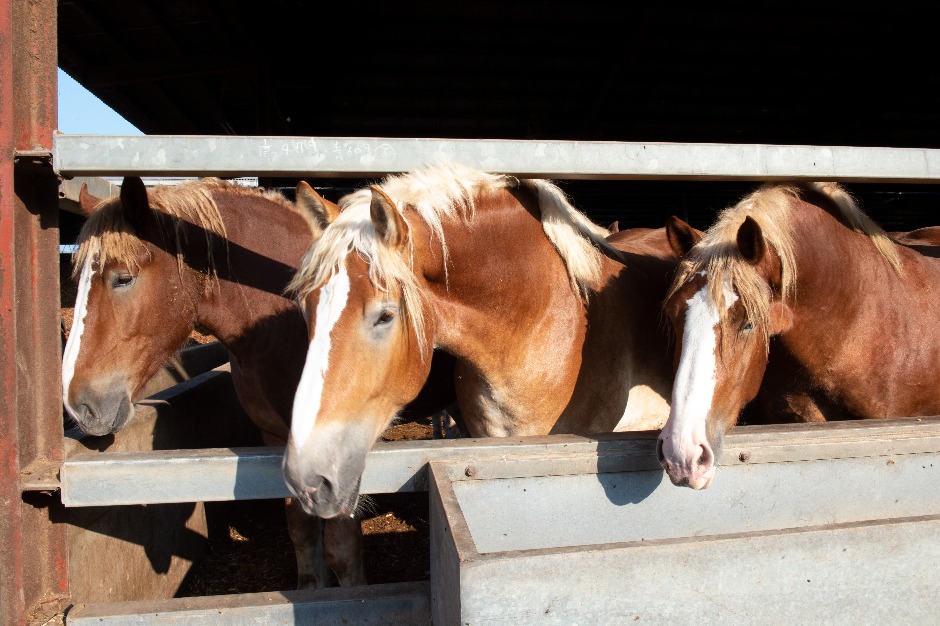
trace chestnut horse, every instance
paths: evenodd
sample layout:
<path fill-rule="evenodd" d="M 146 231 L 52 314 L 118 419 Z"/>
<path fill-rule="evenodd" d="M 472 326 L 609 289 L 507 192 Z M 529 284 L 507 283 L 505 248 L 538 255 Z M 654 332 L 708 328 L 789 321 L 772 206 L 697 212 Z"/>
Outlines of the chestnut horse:
<path fill-rule="evenodd" d="M 843 418 L 880 418 L 936 414 L 940 407 L 940 389 L 935 382 L 940 360 L 940 336 L 935 325 L 940 309 L 934 293 L 940 282 L 940 261 L 928 255 L 935 239 L 933 229 L 893 234 L 900 246 L 863 214 L 849 194 L 834 182 L 797 185 L 768 184 L 727 210 L 686 255 L 663 308 L 675 335 L 677 369 L 670 416 L 659 438 L 659 459 L 674 484 L 700 489 L 708 486 L 714 477 L 723 434 L 734 425 L 743 406 L 758 393 L 781 393 L 782 408 L 804 422 Z"/>
<path fill-rule="evenodd" d="M 302 181 L 297 189 L 297 207 L 276 192 L 263 192 L 212 179 L 146 189 L 140 178 L 125 177 L 119 196 L 102 202 L 83 191 L 80 204 L 89 216 L 81 232 L 74 266 L 79 285 L 73 324 L 63 356 L 63 399 L 68 412 L 88 434 L 102 435 L 118 431 L 133 415 L 140 390 L 155 372 L 182 347 L 197 323 L 205 327 L 229 349 L 232 375 L 239 401 L 261 431 L 265 445 L 282 446 L 287 442 L 293 395 L 303 367 L 307 332 L 298 306 L 282 293 L 309 244 L 322 232 L 323 216 L 339 210 Z M 289 533 L 295 548 L 299 587 L 327 586 L 327 564 L 342 584 L 363 584 L 360 527 L 352 517 L 332 520 L 325 525 L 307 515 L 293 499 L 286 508 Z M 452 399 L 452 385 L 449 393 L 441 386 L 442 406 Z"/>
<path fill-rule="evenodd" d="M 488 174 L 457 165 L 438 165 L 395 177 L 342 199 L 343 210 L 309 251 L 292 284 L 306 312 L 310 342 L 305 369 L 294 400 L 292 428 L 283 466 L 288 486 L 309 511 L 327 518 L 348 513 L 355 508 L 366 454 L 383 429 L 415 394 L 426 376 L 432 349 L 439 348 L 455 356 L 457 397 L 465 429 L 473 437 L 659 429 L 667 416 L 672 377 L 668 337 L 660 321 L 660 306 L 678 261 L 666 241 L 665 230 L 636 229 L 610 234 L 572 207 L 559 188 L 548 182 Z"/>

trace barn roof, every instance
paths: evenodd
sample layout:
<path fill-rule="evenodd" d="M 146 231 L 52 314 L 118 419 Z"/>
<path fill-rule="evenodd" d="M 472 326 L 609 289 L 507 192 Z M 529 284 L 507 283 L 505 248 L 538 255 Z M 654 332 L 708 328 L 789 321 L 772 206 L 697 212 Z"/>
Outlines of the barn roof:
<path fill-rule="evenodd" d="M 896 3 L 852 3 L 850 11 L 827 7 L 833 3 L 766 5 L 762 3 L 642 3 L 477 0 L 473 2 L 380 2 L 373 0 L 333 3 L 270 0 L 266 2 L 63 0 L 59 2 L 59 54 L 61 67 L 146 133 L 255 134 L 350 136 L 537 138 L 939 147 L 940 129 L 937 112 L 938 74 L 929 68 L 935 55 L 933 21 Z"/>

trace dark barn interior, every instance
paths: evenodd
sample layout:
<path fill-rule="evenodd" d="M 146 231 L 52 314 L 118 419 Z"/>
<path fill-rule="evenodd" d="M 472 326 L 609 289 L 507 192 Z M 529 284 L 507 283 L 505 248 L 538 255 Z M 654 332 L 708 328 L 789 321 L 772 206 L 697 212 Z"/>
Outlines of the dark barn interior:
<path fill-rule="evenodd" d="M 729 3 L 650 4 L 546 1 L 449 3 L 360 1 L 332 5 L 301 1 L 141 0 L 60 0 L 58 20 L 59 66 L 147 134 L 200 134 L 541 139 L 940 147 L 938 76 L 928 65 L 934 54 L 933 22 L 919 9 L 898 4 L 794 3 L 779 6 Z M 673 212 L 704 229 L 715 213 L 753 187 L 749 182 L 560 181 L 578 206 L 602 224 L 619 219 L 621 226 L 659 226 Z M 906 230 L 934 223 L 930 208 L 940 200 L 930 185 L 849 185 L 867 211 L 889 230 Z M 336 195 L 363 182 L 348 179 L 311 181 Z M 293 187 L 295 180 L 265 180 L 265 185 Z"/>

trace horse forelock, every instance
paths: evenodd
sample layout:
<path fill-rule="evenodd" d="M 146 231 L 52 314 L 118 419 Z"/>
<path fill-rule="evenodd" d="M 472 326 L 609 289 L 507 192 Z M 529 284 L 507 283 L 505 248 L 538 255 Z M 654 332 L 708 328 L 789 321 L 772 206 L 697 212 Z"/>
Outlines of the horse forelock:
<path fill-rule="evenodd" d="M 106 200 L 87 218 L 80 231 L 78 238 L 78 247 L 73 257 L 72 275 L 75 279 L 85 266 L 88 258 L 97 263 L 97 267 L 104 267 L 109 261 L 116 261 L 135 271 L 139 268 L 140 258 L 148 253 L 148 249 L 138 236 L 135 230 L 125 218 L 121 209 L 120 200 L 115 197 Z"/>
<path fill-rule="evenodd" d="M 370 216 L 372 193 L 368 187 L 347 195 L 340 200 L 341 215 L 324 230 L 322 237 L 309 248 L 287 291 L 293 293 L 301 303 L 314 291 L 323 286 L 352 252 L 359 254 L 369 265 L 370 280 L 376 288 L 387 292 L 392 285 L 400 288 L 406 318 L 412 323 L 420 346 L 424 350 L 427 341 L 423 301 L 414 271 L 414 242 L 410 237 L 406 249 L 393 249 L 382 242 L 375 229 Z M 387 176 L 379 186 L 392 200 L 406 224 L 415 213 L 428 227 L 441 244 L 446 282 L 449 253 L 443 227 L 445 218 L 472 222 L 478 193 L 501 189 L 516 184 L 514 178 L 474 170 L 455 162 L 431 166 L 404 174 Z M 414 213 L 405 213 L 407 208 L 413 209 Z"/>
<path fill-rule="evenodd" d="M 291 210 L 296 210 L 293 204 L 276 191 L 248 188 L 216 178 L 207 178 L 174 185 L 161 185 L 148 188 L 148 201 L 153 210 L 170 218 L 172 225 L 174 250 L 168 251 L 177 257 L 179 272 L 183 269 L 185 252 L 182 229 L 186 221 L 205 231 L 208 254 L 208 270 L 215 282 L 217 278 L 211 243 L 212 237 L 218 237 L 227 245 L 228 234 L 224 219 L 213 194 L 218 193 L 264 198 Z M 104 201 L 87 219 L 80 232 L 78 239 L 79 247 L 73 258 L 73 274 L 77 274 L 88 256 L 95 256 L 100 268 L 113 259 L 135 270 L 139 268 L 141 257 L 148 255 L 148 249 L 126 217 L 119 197 L 115 196 Z"/>
<path fill-rule="evenodd" d="M 730 285 L 739 299 L 754 330 L 763 338 L 765 349 L 769 349 L 771 288 L 755 267 L 742 257 L 737 244 L 737 232 L 747 216 L 751 217 L 759 226 L 766 242 L 777 254 L 781 263 L 781 296 L 785 302 L 791 298 L 796 284 L 796 272 L 790 216 L 791 201 L 799 197 L 799 188 L 786 185 L 771 185 L 757 190 L 732 207 L 723 210 L 714 224 L 681 262 L 667 299 L 673 297 L 681 288 L 698 274 L 703 273 L 707 278 L 710 298 L 720 315 L 719 320 L 722 332 L 734 332 L 728 327 L 730 303 L 725 301 L 726 288 Z"/>
<path fill-rule="evenodd" d="M 413 325 L 419 345 L 423 349 L 427 345 L 426 330 L 422 298 L 416 277 L 412 269 L 411 257 L 385 244 L 378 235 L 371 220 L 369 203 L 346 206 L 334 222 L 327 227 L 320 238 L 307 251 L 286 292 L 293 294 L 302 308 L 306 308 L 305 302 L 308 296 L 325 285 L 331 277 L 341 271 L 349 255 L 355 253 L 361 256 L 369 267 L 369 281 L 379 290 L 387 292 L 396 287 L 400 289 L 405 321 Z"/>

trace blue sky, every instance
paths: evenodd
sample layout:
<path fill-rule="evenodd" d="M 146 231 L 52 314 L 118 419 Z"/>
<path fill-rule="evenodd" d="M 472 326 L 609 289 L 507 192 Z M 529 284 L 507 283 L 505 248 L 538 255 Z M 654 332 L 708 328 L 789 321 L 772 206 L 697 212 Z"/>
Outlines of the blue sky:
<path fill-rule="evenodd" d="M 58 73 L 58 130 L 64 133 L 77 134 L 111 134 L 142 135 L 140 131 L 59 68 Z"/>

